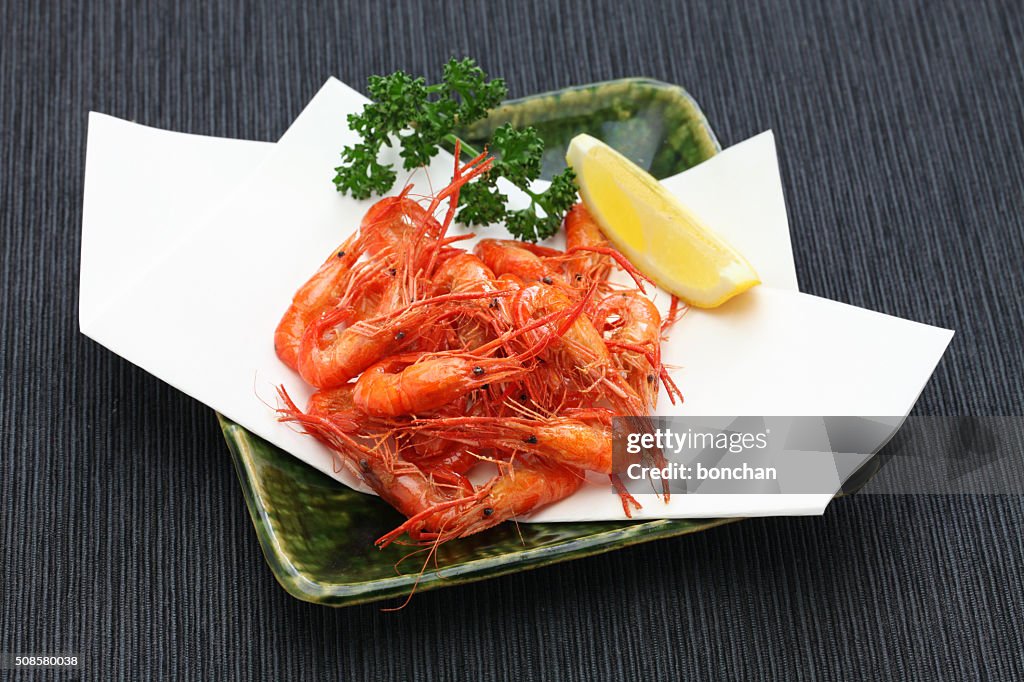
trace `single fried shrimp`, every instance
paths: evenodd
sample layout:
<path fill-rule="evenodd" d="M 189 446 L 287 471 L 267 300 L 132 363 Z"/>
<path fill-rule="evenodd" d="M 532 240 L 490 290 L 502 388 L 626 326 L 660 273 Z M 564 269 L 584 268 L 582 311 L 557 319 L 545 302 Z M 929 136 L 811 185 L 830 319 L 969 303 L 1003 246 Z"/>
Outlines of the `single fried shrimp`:
<path fill-rule="evenodd" d="M 558 262 L 548 262 L 546 258 L 561 258 L 564 254 L 558 250 L 511 240 L 485 239 L 479 242 L 473 251 L 496 275 L 513 274 L 527 282 L 539 281 L 548 284 L 566 285 Z"/>
<path fill-rule="evenodd" d="M 592 282 L 603 282 L 607 280 L 612 270 L 612 262 L 610 257 L 603 253 L 591 251 L 585 251 L 580 247 L 607 247 L 608 243 L 596 222 L 582 203 L 576 203 L 566 214 L 564 221 L 566 236 L 566 247 L 568 252 L 577 251 L 565 263 L 567 278 L 572 286 L 588 286 Z"/>
<path fill-rule="evenodd" d="M 406 534 L 416 543 L 440 543 L 456 538 L 469 536 L 567 497 L 577 491 L 585 479 L 579 470 L 524 453 L 516 457 L 509 472 L 496 476 L 473 495 L 442 503 L 409 518 L 406 522 L 377 540 L 378 547 L 384 547 Z"/>
<path fill-rule="evenodd" d="M 317 271 L 295 294 L 291 304 L 284 314 L 275 331 L 274 339 L 275 351 L 282 362 L 293 370 L 297 369 L 297 357 L 302 337 L 309 325 L 320 315 L 338 304 L 349 284 L 349 271 L 360 255 L 357 247 L 357 236 L 353 235 L 334 250 Z"/>
<path fill-rule="evenodd" d="M 657 400 L 659 379 L 663 382 L 670 400 L 675 403 L 676 399 L 682 400 L 682 395 L 661 362 L 661 316 L 657 308 L 650 299 L 634 290 L 627 290 L 612 294 L 601 301 L 594 319 L 603 329 L 610 332 L 606 344 L 625 376 L 626 380 L 635 391 L 643 397 L 648 406 L 655 407 Z"/>
<path fill-rule="evenodd" d="M 448 259 L 439 266 L 435 274 L 434 281 L 440 290 L 453 293 L 462 292 L 493 292 L 508 291 L 511 287 L 505 282 L 497 281 L 492 271 L 477 257 L 469 253 L 460 253 Z M 499 296 L 488 299 L 482 299 L 475 304 L 466 307 L 466 315 L 453 322 L 462 347 L 467 350 L 473 350 L 491 341 L 510 327 L 510 323 L 502 314 L 504 307 L 500 305 Z"/>
<path fill-rule="evenodd" d="M 449 308 L 423 307 L 408 310 L 375 323 L 361 323 L 351 324 L 353 312 L 351 308 L 339 308 L 310 327 L 303 337 L 298 358 L 298 369 L 304 381 L 318 388 L 331 388 L 343 385 L 380 359 L 409 346 L 439 320 L 454 313 Z"/>
<path fill-rule="evenodd" d="M 586 410 L 574 410 L 567 414 L 543 418 L 475 417 L 445 417 L 417 420 L 415 427 L 435 436 L 480 448 L 491 448 L 531 452 L 551 460 L 589 471 L 608 474 L 613 473 L 612 450 L 612 411 L 600 407 Z"/>
<path fill-rule="evenodd" d="M 366 413 L 376 416 L 395 416 L 405 414 L 418 414 L 435 409 L 486 385 L 509 380 L 525 375 L 529 370 L 517 358 L 482 357 L 468 353 L 441 352 L 422 355 L 402 355 L 389 357 L 368 368 L 356 382 L 354 401 Z"/>

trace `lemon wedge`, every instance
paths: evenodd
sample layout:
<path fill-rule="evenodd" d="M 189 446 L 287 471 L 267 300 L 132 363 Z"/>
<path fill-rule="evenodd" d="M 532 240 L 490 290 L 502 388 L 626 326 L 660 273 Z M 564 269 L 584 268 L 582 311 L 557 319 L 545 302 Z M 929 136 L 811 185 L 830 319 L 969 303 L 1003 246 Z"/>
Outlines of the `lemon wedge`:
<path fill-rule="evenodd" d="M 585 133 L 572 138 L 566 157 L 567 163 L 574 169 L 581 198 L 607 237 L 634 265 L 662 288 L 692 305 L 703 308 L 713 308 L 760 283 L 757 273 L 742 255 L 710 230 L 652 176 L 601 141 Z"/>

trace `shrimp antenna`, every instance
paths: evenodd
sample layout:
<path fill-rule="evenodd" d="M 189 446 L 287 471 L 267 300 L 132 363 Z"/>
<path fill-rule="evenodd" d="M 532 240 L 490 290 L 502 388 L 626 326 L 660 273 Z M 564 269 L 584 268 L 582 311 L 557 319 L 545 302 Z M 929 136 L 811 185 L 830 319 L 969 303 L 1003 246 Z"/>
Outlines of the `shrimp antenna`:
<path fill-rule="evenodd" d="M 677 296 L 672 295 L 669 309 L 667 314 L 662 323 L 661 332 L 663 336 L 667 335 L 668 331 L 689 311 L 689 306 L 681 301 Z"/>
<path fill-rule="evenodd" d="M 454 219 L 458 206 L 461 189 L 465 184 L 489 171 L 493 164 L 493 157 L 488 156 L 486 151 L 471 159 L 466 165 L 460 167 L 461 142 L 456 138 L 454 153 L 455 161 L 455 168 L 452 183 L 438 194 L 428 210 L 431 214 L 445 197 L 449 200 L 449 206 L 442 223 L 442 228 L 433 247 L 427 269 L 428 274 L 433 272 L 442 240 Z"/>
<path fill-rule="evenodd" d="M 395 612 L 404 609 L 411 601 L 423 577 L 432 557 L 436 557 L 437 551 L 442 541 L 440 533 L 435 541 L 427 549 L 427 554 L 410 591 L 406 598 L 400 606 L 380 609 L 383 612 Z M 415 554 L 417 552 L 411 552 L 408 556 Z M 441 532 L 443 532 L 444 525 L 442 525 Z"/>
<path fill-rule="evenodd" d="M 610 257 L 633 279 L 641 293 L 646 293 L 644 286 L 644 281 L 653 285 L 653 280 L 640 272 L 625 256 L 615 249 L 605 246 L 596 246 L 578 245 L 567 250 L 565 254 L 571 254 L 583 251 L 598 253 Z"/>

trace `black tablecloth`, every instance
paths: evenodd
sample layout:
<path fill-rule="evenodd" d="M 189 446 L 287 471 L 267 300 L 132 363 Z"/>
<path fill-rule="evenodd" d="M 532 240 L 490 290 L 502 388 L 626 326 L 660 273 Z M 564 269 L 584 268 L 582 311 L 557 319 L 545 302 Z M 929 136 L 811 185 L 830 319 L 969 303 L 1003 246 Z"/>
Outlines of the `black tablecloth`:
<path fill-rule="evenodd" d="M 400 68 L 433 76 L 451 55 L 474 55 L 516 95 L 624 76 L 647 75 L 690 88 L 726 146 L 770 127 L 777 137 L 801 286 L 807 292 L 954 329 L 958 334 L 917 406 L 921 414 L 1021 414 L 1022 390 L 1024 19 L 1019 1 L 882 3 L 767 2 L 690 4 L 647 2 L 384 3 L 73 3 L 0 1 L 0 474 L 1 652 L 79 652 L 87 679 L 398 678 L 679 678 L 1020 678 L 1024 605 L 1020 497 L 857 497 L 835 503 L 823 517 L 758 520 L 509 577 L 419 595 L 400 613 L 382 613 L 378 604 L 334 610 L 297 602 L 280 590 L 264 563 L 213 413 L 78 334 L 76 314 L 78 258 L 87 115 L 90 108 L 150 125 L 203 134 L 274 141 L 330 74 L 362 89 L 367 76 Z"/>

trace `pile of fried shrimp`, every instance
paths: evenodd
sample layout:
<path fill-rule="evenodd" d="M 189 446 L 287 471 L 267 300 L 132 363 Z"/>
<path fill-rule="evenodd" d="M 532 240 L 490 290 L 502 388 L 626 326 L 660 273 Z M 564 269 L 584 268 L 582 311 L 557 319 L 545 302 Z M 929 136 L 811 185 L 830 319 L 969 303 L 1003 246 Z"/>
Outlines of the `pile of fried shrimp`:
<path fill-rule="evenodd" d="M 451 184 L 431 197 L 414 199 L 410 187 L 371 206 L 357 232 L 343 242 L 295 295 L 274 334 L 277 356 L 317 390 L 302 411 L 281 386 L 278 416 L 322 442 L 336 454 L 336 463 L 364 482 L 408 519 L 376 542 L 381 547 L 400 539 L 416 544 L 438 543 L 478 532 L 565 498 L 579 489 L 589 471 L 608 475 L 628 517 L 639 505 L 615 474 L 612 462 L 613 416 L 650 414 L 662 384 L 672 401 L 682 398 L 661 361 L 662 318 L 644 290 L 644 278 L 606 240 L 583 204 L 575 205 L 565 216 L 566 251 L 516 241 L 484 239 L 470 252 L 455 245 L 474 235 L 448 236 L 462 186 L 490 169 L 491 159 L 482 154 L 463 165 L 457 162 Z M 471 483 L 470 470 L 486 461 L 498 472 L 483 484 Z M 616 267 L 631 275 L 633 285 L 612 284 L 608 277 Z M 679 309 L 674 299 L 670 320 Z"/>

